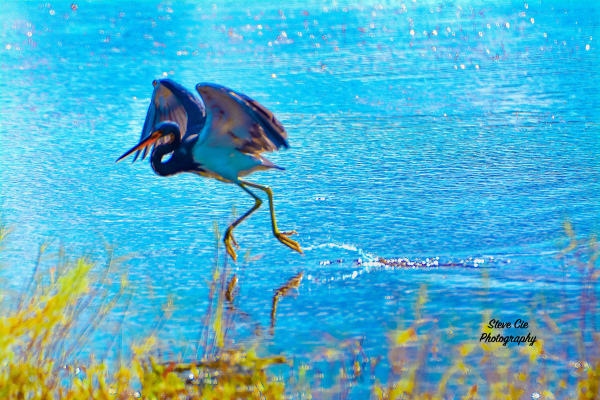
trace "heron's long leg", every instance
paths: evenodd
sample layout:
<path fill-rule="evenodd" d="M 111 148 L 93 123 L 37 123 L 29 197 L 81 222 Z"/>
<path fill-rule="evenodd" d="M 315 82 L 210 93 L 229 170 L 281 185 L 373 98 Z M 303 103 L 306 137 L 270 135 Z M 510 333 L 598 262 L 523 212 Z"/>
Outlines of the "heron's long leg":
<path fill-rule="evenodd" d="M 243 184 L 238 184 L 241 188 L 251 195 L 255 200 L 254 206 L 243 215 L 239 218 L 227 228 L 224 238 L 224 242 L 228 253 L 232 258 L 235 263 L 237 260 L 237 255 L 233 248 L 232 243 L 239 248 L 233 236 L 233 229 L 260 207 L 262 203 L 262 200 L 247 188 Z"/>
<path fill-rule="evenodd" d="M 269 200 L 269 202 L 271 217 L 273 233 L 280 242 L 294 250 L 298 251 L 299 253 L 303 253 L 298 243 L 288 237 L 292 235 L 298 233 L 294 231 L 284 232 L 280 232 L 277 226 L 273 202 L 273 193 L 270 187 L 261 185 L 243 180 L 239 180 L 244 184 L 261 190 L 267 193 Z"/>

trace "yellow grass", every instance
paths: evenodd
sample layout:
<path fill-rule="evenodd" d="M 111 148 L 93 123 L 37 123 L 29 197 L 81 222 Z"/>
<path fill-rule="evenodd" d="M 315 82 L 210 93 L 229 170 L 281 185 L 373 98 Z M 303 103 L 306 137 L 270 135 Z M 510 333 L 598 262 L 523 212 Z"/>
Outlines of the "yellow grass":
<path fill-rule="evenodd" d="M 99 269 L 86 257 L 70 263 L 61 252 L 53 268 L 39 272 L 40 258 L 47 246 L 43 244 L 32 283 L 0 309 L 0 399 L 216 399 L 353 398 L 352 389 L 358 381 L 370 376 L 383 359 L 366 356 L 360 339 L 345 339 L 316 350 L 308 364 L 294 365 L 283 356 L 259 357 L 256 348 L 227 347 L 227 333 L 235 303 L 237 278 L 216 263 L 210 284 L 209 305 L 205 319 L 204 352 L 199 363 L 159 363 L 148 356 L 157 343 L 156 332 L 134 348 L 132 358 L 121 363 L 117 372 L 109 374 L 104 360 L 91 361 L 88 366 L 75 368 L 67 362 L 86 344 L 87 338 L 102 324 L 117 302 L 132 294 L 125 277 L 121 277 L 121 291 L 112 294 L 107 288 L 115 271 L 116 262 L 109 261 L 107 268 Z M 531 346 L 504 346 L 500 343 L 481 343 L 471 340 L 449 348 L 441 348 L 433 339 L 430 322 L 434 317 L 425 315 L 424 306 L 427 301 L 427 290 L 423 286 L 415 302 L 415 321 L 409 326 L 389 330 L 387 362 L 390 369 L 387 382 L 371 381 L 371 399 L 441 399 L 450 397 L 468 399 L 531 399 L 560 399 L 565 398 L 600 399 L 600 363 L 595 352 L 586 353 L 583 332 L 565 333 L 549 314 L 543 314 L 536 323 L 544 325 L 549 333 Z M 567 267 L 578 268 L 591 290 L 581 301 L 590 301 L 590 293 L 596 293 L 598 245 L 594 237 L 585 244 L 576 239 L 572 227 L 566 224 L 566 244 L 561 254 Z M 555 355 L 547 353 L 552 339 L 565 340 L 565 334 L 581 342 L 575 380 L 570 381 L 545 368 L 546 361 Z M 437 382 L 422 385 L 421 377 L 429 359 L 440 351 L 452 354 L 452 363 Z M 275 292 L 272 313 L 272 329 L 274 325 L 277 302 L 300 284 L 302 277 L 300 273 Z M 339 366 L 328 387 L 322 384 L 324 374 L 315 369 L 322 362 Z M 276 376 L 272 367 L 277 365 L 287 367 L 291 373 L 285 378 Z M 578 318 L 585 320 L 597 307 L 582 307 Z M 0 250 L 5 244 L 10 231 L 0 226 Z M 527 361 L 520 364 L 513 363 L 516 356 Z M 593 336 L 597 348 L 600 336 L 596 331 Z M 482 331 L 486 331 L 489 318 L 484 318 Z M 168 319 L 169 307 L 165 307 L 164 317 Z"/>

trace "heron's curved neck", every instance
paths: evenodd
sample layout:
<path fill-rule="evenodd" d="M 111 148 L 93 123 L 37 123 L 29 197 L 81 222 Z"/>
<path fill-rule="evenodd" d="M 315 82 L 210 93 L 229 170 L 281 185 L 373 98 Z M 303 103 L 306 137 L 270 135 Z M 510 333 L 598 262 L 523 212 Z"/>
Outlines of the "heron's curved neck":
<path fill-rule="evenodd" d="M 199 166 L 194 160 L 191 150 L 198 139 L 187 140 L 182 143 L 180 139 L 179 132 L 177 131 L 172 142 L 156 146 L 151 155 L 151 164 L 155 172 L 161 176 L 168 176 L 187 171 L 193 171 L 198 170 Z M 163 157 L 172 152 L 172 155 L 168 160 L 163 162 Z"/>
<path fill-rule="evenodd" d="M 163 176 L 169 176 L 181 172 L 181 169 L 177 162 L 176 151 L 178 145 L 174 145 L 174 143 L 169 143 L 171 144 L 166 144 L 157 146 L 154 150 L 151 155 L 151 164 L 154 170 L 158 175 Z M 161 161 L 163 157 L 172 152 L 174 153 L 169 160 L 165 162 Z"/>

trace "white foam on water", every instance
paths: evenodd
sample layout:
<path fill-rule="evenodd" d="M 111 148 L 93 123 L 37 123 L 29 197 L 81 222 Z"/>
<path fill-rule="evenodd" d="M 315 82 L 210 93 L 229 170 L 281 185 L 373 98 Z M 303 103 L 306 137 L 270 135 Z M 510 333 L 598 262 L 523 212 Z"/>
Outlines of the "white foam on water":
<path fill-rule="evenodd" d="M 321 244 L 304 247 L 302 251 L 309 251 L 317 249 L 328 248 L 337 248 L 357 252 L 361 258 L 363 257 L 370 261 L 376 260 L 380 258 L 374 254 L 366 252 L 362 249 L 354 245 L 344 243 L 340 244 L 336 243 L 325 243 Z"/>

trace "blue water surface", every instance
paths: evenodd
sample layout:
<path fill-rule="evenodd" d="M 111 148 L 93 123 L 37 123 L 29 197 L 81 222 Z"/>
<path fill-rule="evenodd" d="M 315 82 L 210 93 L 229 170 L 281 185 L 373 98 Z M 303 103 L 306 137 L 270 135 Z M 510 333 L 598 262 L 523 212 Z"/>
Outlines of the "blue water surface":
<path fill-rule="evenodd" d="M 566 283 L 563 267 L 556 257 L 564 239 L 563 221 L 570 220 L 578 238 L 587 238 L 600 230 L 600 168 L 598 6 L 593 2 L 450 2 L 410 0 L 403 2 L 185 2 L 3 2 L 0 17 L 1 126 L 0 131 L 0 205 L 5 222 L 14 227 L 9 248 L 3 255 L 4 277 L 17 286 L 29 280 L 40 243 L 49 238 L 64 243 L 69 253 L 105 259 L 104 243 L 114 244 L 117 255 L 135 255 L 125 266 L 130 283 L 137 288 L 123 325 L 124 346 L 147 335 L 169 295 L 176 309 L 160 336 L 174 357 L 184 354 L 187 341 L 195 340 L 207 303 L 208 284 L 216 253 L 214 223 L 222 234 L 229 223 L 253 204 L 253 200 L 235 186 L 186 174 L 164 179 L 154 174 L 147 161 L 114 163 L 117 158 L 138 141 L 155 79 L 169 77 L 191 89 L 199 82 L 215 82 L 246 94 L 272 110 L 288 131 L 291 149 L 266 156 L 287 170 L 256 173 L 252 180 L 273 187 L 279 227 L 297 232 L 304 256 L 280 244 L 271 234 L 268 208 L 264 207 L 235 230 L 242 257 L 248 249 L 252 262 L 228 266 L 240 277 L 239 307 L 267 331 L 273 291 L 302 270 L 305 278 L 295 297 L 285 297 L 278 306 L 275 332 L 266 340 L 267 351 L 305 358 L 330 338 L 362 337 L 367 356 L 386 355 L 388 331 L 415 317 L 414 304 L 422 283 L 428 286 L 427 312 L 438 317 L 440 329 L 455 329 L 449 340 L 477 342 L 485 310 L 502 319 L 528 315 L 540 294 L 556 300 L 561 287 L 572 301 L 581 289 L 576 280 Z M 380 257 L 467 263 L 471 268 L 393 269 L 372 262 Z M 91 346 L 102 346 L 112 331 L 100 329 Z M 389 377 L 382 363 L 379 379 Z M 552 333 L 540 327 L 540 335 Z"/>

